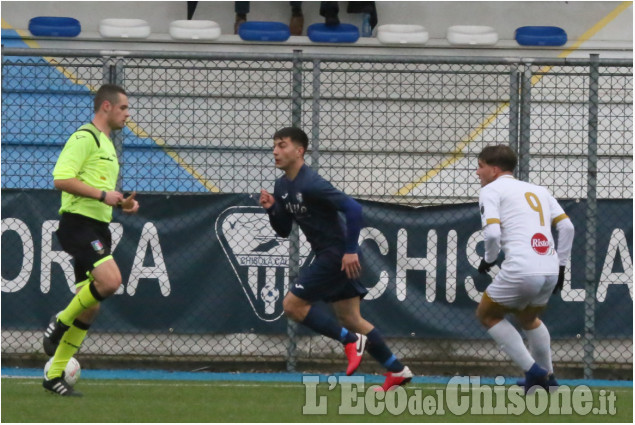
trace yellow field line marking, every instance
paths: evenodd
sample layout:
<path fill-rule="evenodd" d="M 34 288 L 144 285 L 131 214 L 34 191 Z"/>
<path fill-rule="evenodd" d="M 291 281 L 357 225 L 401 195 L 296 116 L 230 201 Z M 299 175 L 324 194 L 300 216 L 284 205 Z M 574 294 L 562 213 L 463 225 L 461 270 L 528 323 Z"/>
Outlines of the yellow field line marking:
<path fill-rule="evenodd" d="M 157 137 L 152 137 L 133 121 L 129 121 L 126 126 L 138 137 L 151 139 L 171 158 L 181 167 L 200 182 L 209 192 L 220 193 L 221 191 L 218 187 L 208 180 L 186 161 L 180 157 L 178 153 L 168 147 L 166 142 L 162 139 Z M 82 80 L 77 76 L 59 64 L 55 58 L 49 57 L 42 57 L 67 78 L 75 84 L 85 86 L 93 93 L 97 92 L 97 88 Z M 29 47 L 34 48 L 41 48 L 36 41 L 28 39 L 29 35 L 25 30 L 15 30 Z M 2 19 L 1 21 L 3 29 L 14 29 L 6 20 Z"/>
<path fill-rule="evenodd" d="M 472 131 L 468 137 L 462 140 L 446 159 L 416 180 L 407 184 L 396 192 L 395 196 L 405 196 L 418 186 L 436 176 L 443 170 L 464 156 L 463 150 L 481 134 L 509 105 L 509 102 L 504 102 L 498 107 L 496 111 L 487 117 L 476 129 Z M 557 58 L 565 58 L 578 49 L 583 43 L 587 41 L 627 9 L 632 6 L 633 1 L 624 1 L 613 10 L 584 33 L 568 48 L 562 51 Z M 534 75 L 531 80 L 532 86 L 536 84 L 542 79 L 543 75 Z M 553 68 L 550 66 L 545 66 L 536 72 L 542 74 L 549 72 Z"/>

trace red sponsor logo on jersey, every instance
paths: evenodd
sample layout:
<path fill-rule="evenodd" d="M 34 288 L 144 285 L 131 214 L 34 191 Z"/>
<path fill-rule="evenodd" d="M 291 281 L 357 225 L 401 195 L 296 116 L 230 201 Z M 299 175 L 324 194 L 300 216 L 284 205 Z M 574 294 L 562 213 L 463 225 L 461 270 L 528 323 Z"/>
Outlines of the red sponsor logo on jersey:
<path fill-rule="evenodd" d="M 541 233 L 537 233 L 532 236 L 531 241 L 531 246 L 535 252 L 541 255 L 546 255 L 548 252 L 551 246 L 549 241 L 545 235 Z"/>

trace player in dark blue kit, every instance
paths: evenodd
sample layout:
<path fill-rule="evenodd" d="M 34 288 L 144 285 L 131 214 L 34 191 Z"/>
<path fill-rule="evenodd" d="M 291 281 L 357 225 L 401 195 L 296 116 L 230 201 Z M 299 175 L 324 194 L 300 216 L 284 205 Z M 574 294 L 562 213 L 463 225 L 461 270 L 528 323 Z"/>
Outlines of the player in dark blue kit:
<path fill-rule="evenodd" d="M 301 129 L 290 127 L 277 131 L 274 136 L 274 155 L 276 167 L 284 171 L 285 175 L 276 180 L 273 195 L 262 189 L 260 203 L 269 215 L 271 225 L 280 236 L 288 238 L 294 219 L 301 228 L 315 253 L 315 258 L 309 266 L 302 269 L 298 280 L 292 283 L 283 301 L 284 312 L 290 318 L 321 334 L 343 343 L 348 360 L 347 375 L 353 374 L 358 367 L 365 349 L 388 370 L 383 388 L 385 392 L 394 386 L 402 385 L 410 381 L 413 375 L 409 368 L 403 365 L 389 349 L 378 330 L 360 315 L 360 301 L 368 292 L 359 279 L 361 268 L 358 255 L 358 239 L 362 223 L 362 206 L 349 196 L 338 190 L 304 163 L 304 155 L 308 147 L 308 137 Z M 332 304 L 339 322 L 313 304 L 320 300 Z M 346 217 L 345 224 L 340 218 L 339 211 Z"/>

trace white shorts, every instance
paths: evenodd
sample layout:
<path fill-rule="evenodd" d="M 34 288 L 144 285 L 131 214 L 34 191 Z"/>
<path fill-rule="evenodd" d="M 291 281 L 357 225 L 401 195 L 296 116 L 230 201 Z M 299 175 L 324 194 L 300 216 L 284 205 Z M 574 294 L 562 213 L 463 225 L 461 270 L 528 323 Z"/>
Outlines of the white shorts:
<path fill-rule="evenodd" d="M 557 282 L 558 275 L 528 275 L 504 278 L 506 280 L 500 279 L 500 272 L 494 279 L 492 283 L 486 288 L 486 292 L 491 300 L 506 307 L 517 310 L 523 310 L 529 306 L 533 307 L 546 306 L 549 299 Z"/>

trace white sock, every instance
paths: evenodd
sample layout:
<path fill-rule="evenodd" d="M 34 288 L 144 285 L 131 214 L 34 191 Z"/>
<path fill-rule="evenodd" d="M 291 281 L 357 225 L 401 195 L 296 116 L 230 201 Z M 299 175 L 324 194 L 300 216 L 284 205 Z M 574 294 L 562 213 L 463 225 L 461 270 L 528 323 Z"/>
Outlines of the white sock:
<path fill-rule="evenodd" d="M 535 362 L 525 345 L 520 334 L 508 320 L 504 319 L 489 329 L 488 332 L 493 339 L 499 344 L 502 350 L 510 356 L 513 361 L 525 371 L 528 371 Z"/>
<path fill-rule="evenodd" d="M 538 327 L 532 330 L 524 330 L 527 338 L 530 353 L 535 359 L 539 366 L 547 370 L 550 374 L 553 373 L 553 368 L 550 344 L 550 335 L 548 329 L 542 322 Z"/>

